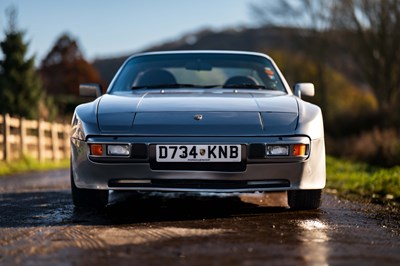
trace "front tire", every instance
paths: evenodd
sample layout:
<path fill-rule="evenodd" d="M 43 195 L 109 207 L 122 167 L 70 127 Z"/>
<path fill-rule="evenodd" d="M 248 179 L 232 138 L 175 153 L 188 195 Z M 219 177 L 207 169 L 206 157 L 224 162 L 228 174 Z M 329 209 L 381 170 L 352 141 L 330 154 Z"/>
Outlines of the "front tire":
<path fill-rule="evenodd" d="M 75 184 L 73 175 L 71 169 L 70 179 L 71 177 L 71 189 L 73 202 L 76 207 L 90 208 L 99 209 L 103 208 L 107 205 L 108 201 L 108 190 L 81 189 L 76 186 Z"/>
<path fill-rule="evenodd" d="M 320 189 L 318 190 L 294 190 L 288 191 L 288 203 L 291 209 L 298 210 L 304 210 L 317 209 L 320 207 L 321 203 L 321 198 L 322 190 Z"/>

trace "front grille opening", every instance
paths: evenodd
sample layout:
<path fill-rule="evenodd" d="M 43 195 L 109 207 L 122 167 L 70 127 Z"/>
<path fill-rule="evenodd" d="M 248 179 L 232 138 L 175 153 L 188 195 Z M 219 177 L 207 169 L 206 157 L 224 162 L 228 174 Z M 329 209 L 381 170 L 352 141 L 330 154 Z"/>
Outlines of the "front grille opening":
<path fill-rule="evenodd" d="M 230 172 L 243 172 L 246 170 L 247 166 L 245 162 L 233 163 L 230 162 L 220 163 L 172 163 L 174 164 L 168 163 L 161 163 L 153 161 L 150 161 L 150 166 L 152 170 L 173 170 L 177 171 L 181 170 L 200 171 L 207 171 Z"/>
<path fill-rule="evenodd" d="M 218 190 L 247 189 L 252 189 L 257 190 L 257 189 L 280 188 L 286 188 L 290 187 L 290 182 L 287 180 L 253 180 L 249 181 L 223 180 L 195 180 L 173 179 L 153 179 L 139 180 L 119 179 L 109 180 L 109 188 L 128 188 L 130 187 L 139 189 L 142 188 L 153 188 L 156 190 L 157 188 L 174 189 L 213 189 Z"/>

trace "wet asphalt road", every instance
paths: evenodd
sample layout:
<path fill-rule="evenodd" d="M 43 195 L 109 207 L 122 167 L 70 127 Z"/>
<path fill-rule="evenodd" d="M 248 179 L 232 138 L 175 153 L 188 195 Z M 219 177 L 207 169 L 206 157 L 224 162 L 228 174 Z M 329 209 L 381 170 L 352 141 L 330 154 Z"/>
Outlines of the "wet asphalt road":
<path fill-rule="evenodd" d="M 64 170 L 0 178 L 0 265 L 179 265 L 183 264 L 200 265 L 400 265 L 400 221 L 398 213 L 377 205 L 352 202 L 340 199 L 331 194 L 324 194 L 322 209 L 313 211 L 287 211 L 285 199 L 278 194 L 267 197 L 262 194 L 218 197 L 214 195 L 203 196 L 171 194 L 163 197 L 156 194 L 139 196 L 123 193 L 110 194 L 111 203 L 105 210 L 96 212 L 74 209 L 70 199 L 68 171 Z"/>

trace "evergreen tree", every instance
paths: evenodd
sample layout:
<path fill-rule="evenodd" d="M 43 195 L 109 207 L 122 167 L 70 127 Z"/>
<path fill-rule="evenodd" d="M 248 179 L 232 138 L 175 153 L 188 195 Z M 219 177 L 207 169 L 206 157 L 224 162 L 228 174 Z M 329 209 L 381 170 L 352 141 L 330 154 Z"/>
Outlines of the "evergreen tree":
<path fill-rule="evenodd" d="M 31 119 L 37 118 L 39 114 L 38 109 L 40 101 L 43 95 L 40 78 L 37 74 L 34 67 L 34 57 L 25 59 L 29 44 L 24 42 L 24 32 L 17 29 L 16 24 L 16 9 L 12 8 L 8 10 L 9 25 L 5 32 L 5 39 L 0 44 L 1 49 L 3 53 L 3 59 L 0 63 L 0 113 L 7 113 L 24 117 Z"/>

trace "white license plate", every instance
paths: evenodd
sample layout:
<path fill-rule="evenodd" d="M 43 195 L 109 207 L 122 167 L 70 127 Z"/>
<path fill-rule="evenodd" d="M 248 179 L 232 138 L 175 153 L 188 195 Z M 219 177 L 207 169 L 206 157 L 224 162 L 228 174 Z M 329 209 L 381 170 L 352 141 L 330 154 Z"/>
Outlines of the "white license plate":
<path fill-rule="evenodd" d="M 241 162 L 241 145 L 156 145 L 156 161 L 159 162 Z"/>

